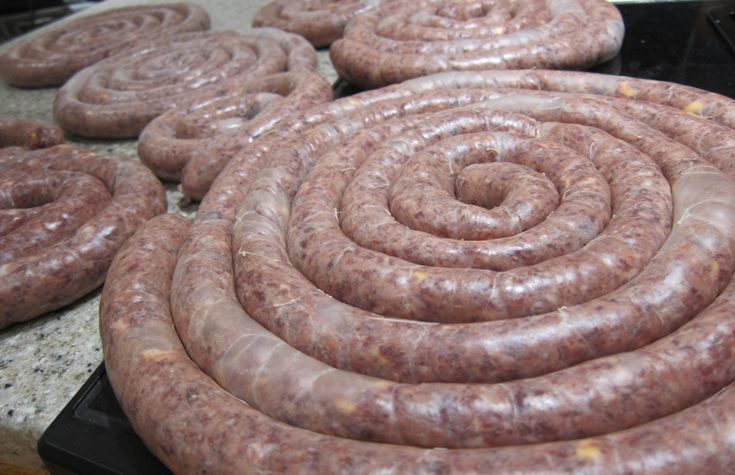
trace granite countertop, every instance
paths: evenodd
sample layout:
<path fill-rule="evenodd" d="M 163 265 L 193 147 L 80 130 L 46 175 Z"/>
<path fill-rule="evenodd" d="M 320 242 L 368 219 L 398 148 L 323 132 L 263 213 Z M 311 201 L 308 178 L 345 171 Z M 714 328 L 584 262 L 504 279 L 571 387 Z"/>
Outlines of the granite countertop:
<path fill-rule="evenodd" d="M 0 332 L 0 473 L 43 473 L 43 464 L 36 451 L 36 443 L 44 431 L 102 360 L 101 344 L 98 329 L 98 310 L 100 289 L 81 300 L 63 309 L 24 323 L 15 325 Z M 57 88 L 33 90 L 12 88 L 0 80 L 0 116 L 20 116 L 52 122 L 52 104 Z M 193 0 L 202 5 L 210 13 L 212 29 L 244 28 L 249 26 L 254 14 L 269 0 L 210 0 L 206 2 Z M 136 159 L 136 141 L 93 141 L 67 136 L 67 142 L 81 145 L 99 151 Z M 192 216 L 196 211 L 196 205 L 183 207 L 179 205 L 182 196 L 176 189 L 175 184 L 166 184 L 170 211 Z M 109 0 L 78 14 L 83 15 L 111 8 L 136 4 L 165 3 L 165 0 L 152 1 L 132 0 Z M 319 50 L 319 70 L 330 82 L 334 82 L 337 76 L 329 61 L 327 50 Z"/>

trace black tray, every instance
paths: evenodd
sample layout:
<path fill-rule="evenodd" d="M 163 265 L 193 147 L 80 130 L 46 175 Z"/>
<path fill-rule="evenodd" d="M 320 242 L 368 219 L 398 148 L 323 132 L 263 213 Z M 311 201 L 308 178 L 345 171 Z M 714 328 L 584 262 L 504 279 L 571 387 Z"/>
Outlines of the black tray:
<path fill-rule="evenodd" d="M 38 442 L 38 451 L 52 474 L 95 474 L 171 474 L 169 470 L 150 453 L 133 430 L 118 403 L 111 388 L 103 362 L 95 371 L 47 429 Z"/>

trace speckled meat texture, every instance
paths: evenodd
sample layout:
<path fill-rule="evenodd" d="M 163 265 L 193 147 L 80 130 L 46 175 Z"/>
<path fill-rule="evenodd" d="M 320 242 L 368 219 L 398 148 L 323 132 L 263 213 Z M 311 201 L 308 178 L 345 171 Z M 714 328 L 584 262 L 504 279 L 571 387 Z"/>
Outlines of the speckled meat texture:
<path fill-rule="evenodd" d="M 188 197 L 201 200 L 216 177 L 233 155 L 259 136 L 273 130 L 289 115 L 301 112 L 318 104 L 332 99 L 332 89 L 328 82 L 318 74 L 306 71 L 295 71 L 249 80 L 238 81 L 233 87 L 220 89 L 198 99 L 197 103 L 192 106 L 172 109 L 155 119 L 143 129 L 138 144 L 138 153 L 142 162 L 149 167 L 162 179 L 180 181 L 182 190 Z"/>
<path fill-rule="evenodd" d="M 41 121 L 18 118 L 10 118 L 0 117 L 0 148 L 9 147 L 22 147 L 30 149 L 35 149 L 44 148 L 60 144 L 64 142 L 64 136 L 63 131 L 59 128 Z"/>
<path fill-rule="evenodd" d="M 347 24 L 343 38 L 330 47 L 330 57 L 339 75 L 351 83 L 366 89 L 375 88 L 429 74 L 450 71 L 539 68 L 564 69 L 583 69 L 615 57 L 621 46 L 624 33 L 622 17 L 614 6 L 603 0 L 451 0 L 389 0 L 381 3 L 379 7 L 357 16 Z"/>
<path fill-rule="evenodd" d="M 209 29 L 209 17 L 205 10 L 195 4 L 179 3 L 157 5 L 125 7 L 83 17 L 21 43 L 5 52 L 0 58 L 0 77 L 12 85 L 33 88 L 60 86 L 78 71 L 107 57 L 137 44 L 155 42 L 163 35 Z"/>
<path fill-rule="evenodd" d="M 355 16 L 375 8 L 379 4 L 379 0 L 276 0 L 262 7 L 253 20 L 252 27 L 273 27 L 298 34 L 306 38 L 316 47 L 325 47 L 341 37 L 347 22 Z"/>
<path fill-rule="evenodd" d="M 58 145 L 33 151 L 18 146 L 0 149 L 0 328 L 30 319 L 73 302 L 101 285 L 114 255 L 129 236 L 146 220 L 165 211 L 166 207 L 165 191 L 159 181 L 145 166 L 133 161 L 93 154 L 81 148 L 67 145 Z"/>
<path fill-rule="evenodd" d="M 108 373 L 122 406 L 146 444 L 176 473 L 609 473 L 714 474 L 735 472 L 735 280 L 735 184 L 731 167 L 735 138 L 735 104 L 729 98 L 674 84 L 592 74 L 535 70 L 439 74 L 323 104 L 287 121 L 237 154 L 215 181 L 192 223 L 170 215 L 149 224 L 119 256 L 102 294 L 101 327 Z"/>
<path fill-rule="evenodd" d="M 80 71 L 58 91 L 54 104 L 54 118 L 64 129 L 80 136 L 102 138 L 136 138 L 147 123 L 174 107 L 191 107 L 203 100 L 210 100 L 211 95 L 222 95 L 239 86 L 241 82 L 288 71 L 315 71 L 317 64 L 315 50 L 307 41 L 296 35 L 270 28 L 234 31 L 200 32 L 171 35 L 150 44 L 127 50 Z"/>

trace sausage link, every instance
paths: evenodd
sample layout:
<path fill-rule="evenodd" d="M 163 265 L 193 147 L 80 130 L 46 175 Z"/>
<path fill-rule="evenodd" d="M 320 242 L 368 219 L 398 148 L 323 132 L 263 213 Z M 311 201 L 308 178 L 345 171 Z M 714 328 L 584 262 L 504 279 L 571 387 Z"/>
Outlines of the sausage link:
<path fill-rule="evenodd" d="M 107 371 L 116 395 L 134 427 L 149 448 L 176 473 L 346 473 L 562 473 L 609 474 L 643 473 L 654 474 L 688 473 L 719 474 L 735 470 L 735 445 L 730 435 L 735 431 L 735 387 L 731 384 L 711 397 L 679 413 L 630 429 L 599 437 L 526 446 L 479 449 L 429 449 L 373 443 L 328 436 L 293 427 L 268 417 L 226 392 L 200 370 L 189 358 L 172 324 L 169 308 L 171 279 L 176 263 L 178 247 L 185 238 L 190 223 L 180 216 L 166 215 L 154 219 L 143 225 L 116 257 L 103 293 L 100 311 L 100 323 Z M 721 301 L 717 312 L 728 313 L 728 302 Z"/>
<path fill-rule="evenodd" d="M 431 234 L 477 240 L 490 239 L 514 235 L 538 224 L 550 214 L 559 204 L 559 195 L 553 182 L 544 175 L 511 162 L 495 162 L 470 164 L 457 173 L 454 184 L 440 170 L 438 160 L 428 164 L 413 157 L 411 173 L 402 172 L 389 198 L 392 213 L 396 219 L 410 228 L 419 229 Z M 478 215 L 471 214 L 450 198 L 453 194 L 461 202 L 477 206 Z M 427 208 L 426 204 L 434 204 L 434 210 Z M 419 214 L 414 210 L 426 210 Z M 414 182 L 416 177 L 423 178 Z"/>
<path fill-rule="evenodd" d="M 85 223 L 107 206 L 111 198 L 109 190 L 100 180 L 90 176 L 73 172 L 57 172 L 51 175 L 29 176 L 34 173 L 25 169 L 20 173 L 4 173 L 0 186 L 0 221 L 3 225 L 0 230 L 0 263 L 7 262 L 67 238 Z"/>
<path fill-rule="evenodd" d="M 234 153 L 259 136 L 278 126 L 285 116 L 299 112 L 332 98 L 331 87 L 320 75 L 306 71 L 296 71 L 238 82 L 227 89 L 220 89 L 200 98 L 197 104 L 189 107 L 172 109 L 155 119 L 143 129 L 138 144 L 138 152 L 142 162 L 154 171 L 161 179 L 181 181 L 183 193 L 193 198 L 201 199 Z"/>
<path fill-rule="evenodd" d="M 47 124 L 43 122 L 34 120 L 13 118 L 0 118 L 0 148 L 14 146 L 25 147 L 31 149 L 35 149 L 48 147 L 59 144 L 64 142 L 64 135 L 62 130 L 55 126 Z"/>
<path fill-rule="evenodd" d="M 388 1 L 371 10 L 352 19 L 346 27 L 343 38 L 333 43 L 330 49 L 330 57 L 339 75 L 351 83 L 366 89 L 375 88 L 429 74 L 447 71 L 540 68 L 565 69 L 585 68 L 615 57 L 621 46 L 624 33 L 623 21 L 617 9 L 605 1 L 595 0 L 469 1 L 455 1 L 423 0 L 419 1 Z"/>
<path fill-rule="evenodd" d="M 152 6 L 134 6 L 109 10 L 93 15 L 86 15 L 15 45 L 0 56 L 0 77 L 14 86 L 33 88 L 60 86 L 78 71 L 107 57 L 136 45 L 159 41 L 162 36 L 177 33 L 205 30 L 209 29 L 209 17 L 205 10 L 198 5 L 186 3 L 170 3 Z"/>
<path fill-rule="evenodd" d="M 246 81 L 286 71 L 312 71 L 316 69 L 316 54 L 312 46 L 301 37 L 268 28 L 238 31 L 199 32 L 170 35 L 151 44 L 140 45 L 99 62 L 77 73 L 57 93 L 54 103 L 54 118 L 64 129 L 81 136 L 103 138 L 136 138 L 145 126 L 156 117 L 175 107 L 189 108 L 238 87 L 239 81 Z"/>
<path fill-rule="evenodd" d="M 539 377 L 538 388 L 526 389 L 531 383 L 479 386 L 395 385 L 340 371 L 327 372 L 326 365 L 304 360 L 290 347 L 281 345 L 278 339 L 269 340 L 243 322 L 240 331 L 234 331 L 246 316 L 216 319 L 231 336 L 217 333 L 207 324 L 207 334 L 228 349 L 208 366 L 222 386 L 272 416 L 315 431 L 384 442 L 424 446 L 473 447 L 525 443 L 579 437 L 616 430 L 666 414 L 665 403 L 653 404 L 642 388 L 637 390 L 639 403 L 624 390 L 632 385 L 600 389 L 609 402 L 605 413 L 594 412 L 599 395 L 588 389 L 573 398 L 581 374 L 603 382 L 611 379 L 610 375 L 597 375 L 583 366 L 580 370 Z M 729 280 L 735 267 L 732 257 L 735 196 L 726 177 L 719 180 L 701 179 L 700 201 L 680 203 L 683 209 L 699 209 L 704 214 L 696 217 L 676 208 L 674 213 L 688 216 L 677 220 L 667 242 L 645 268 L 628 283 L 608 295 L 572 307 L 582 299 L 561 294 L 556 301 L 547 297 L 568 282 L 570 290 L 590 288 L 586 277 L 608 278 L 593 266 L 603 260 L 560 262 L 558 275 L 544 276 L 545 265 L 519 268 L 522 277 L 509 276 L 510 285 L 483 271 L 415 268 L 407 262 L 372 255 L 350 243 L 320 269 L 329 281 L 324 285 L 305 269 L 315 267 L 314 261 L 307 261 L 300 270 L 314 283 L 343 302 L 363 297 L 355 306 L 373 302 L 379 314 L 404 318 L 416 318 L 405 307 L 418 301 L 441 317 L 467 308 L 471 314 L 488 308 L 483 296 L 492 295 L 492 303 L 505 300 L 502 291 L 508 288 L 508 302 L 497 314 L 513 318 L 514 305 L 526 304 L 549 311 L 541 305 L 555 304 L 554 318 L 562 321 L 574 335 L 593 329 L 609 338 L 615 328 L 625 346 L 631 323 L 622 325 L 629 318 L 648 320 L 661 337 L 706 307 Z M 282 267 L 290 262 L 300 267 L 293 250 L 289 256 L 281 231 L 295 222 L 315 232 L 309 239 L 289 242 L 288 250 L 298 249 L 310 259 L 339 239 L 334 233 L 327 233 L 317 219 L 336 217 L 311 206 L 310 216 L 300 215 L 295 203 L 313 190 L 321 191 L 329 185 L 310 186 L 320 165 L 334 171 L 335 163 L 320 161 L 304 181 L 289 213 L 286 183 L 264 173 L 250 187 L 250 194 L 258 200 L 245 199 L 234 228 L 235 279 L 240 299 L 249 313 L 264 297 L 279 314 L 301 305 L 301 286 L 288 287 Z M 677 174 L 674 184 L 698 182 L 690 176 L 708 176 L 717 170 L 702 163 Z M 315 317 L 326 320 L 335 318 L 329 306 L 315 308 Z M 511 359 L 513 347 L 525 337 L 534 342 L 526 324 L 522 337 L 514 339 L 507 358 Z M 201 351 L 212 357 L 211 350 L 200 350 L 199 343 L 187 345 L 196 360 Z M 206 311 L 194 306 L 175 318 L 201 315 Z M 721 223 L 703 223 L 703 216 L 712 216 L 723 212 Z M 692 154 L 680 156 L 669 154 L 668 161 L 694 161 Z M 711 196 L 722 196 L 723 207 L 708 207 Z M 602 372 L 620 370 L 618 365 L 599 362 Z M 261 365 L 267 366 L 269 376 L 262 381 L 256 376 Z M 183 302 L 196 295 L 193 289 L 183 286 Z M 609 254 L 615 245 L 602 241 L 600 251 Z M 299 379 L 287 369 L 299 360 Z M 525 402 L 526 394 L 533 395 L 545 403 Z M 188 330 L 184 342 L 202 339 Z M 692 239 L 696 234 L 709 236 L 707 244 Z M 681 272 L 687 275 L 677 282 L 671 277 Z M 654 366 L 644 368 L 648 374 L 662 369 Z M 557 419 L 559 413 L 565 414 L 568 425 Z M 408 139 L 397 139 L 391 144 L 412 142 Z M 620 403 L 613 403 L 611 394 L 620 396 Z M 385 163 L 377 150 L 372 156 Z M 437 114 L 440 123 L 447 124 L 444 116 Z M 641 365 L 637 354 L 631 360 Z M 640 190 L 644 183 L 632 185 Z"/>
<path fill-rule="evenodd" d="M 315 47 L 325 47 L 341 37 L 345 26 L 352 17 L 377 7 L 378 0 L 355 0 L 335 2 L 328 0 L 301 0 L 297 1 L 275 0 L 261 8 L 253 19 L 252 27 L 273 27 L 294 33 L 304 37 Z"/>
<path fill-rule="evenodd" d="M 734 138 L 734 104 L 727 98 L 668 83 L 553 71 L 502 71 L 429 76 L 324 104 L 289 118 L 236 153 L 211 186 L 192 224 L 153 223 L 123 252 L 105 288 L 101 324 L 113 387 L 147 445 L 175 471 L 438 472 L 720 473 L 735 470 L 732 442 L 735 369 L 735 322 L 730 318 L 735 302 L 735 185 L 726 166 Z M 452 199 L 481 196 L 490 179 L 479 174 L 509 168 L 545 183 L 527 199 L 539 210 L 558 200 L 559 206 L 519 233 L 483 241 L 468 240 L 448 223 L 439 226 L 445 238 L 407 227 L 408 220 L 431 227 L 433 208 L 452 209 L 478 234 L 495 231 L 474 226 L 487 214 L 472 197 L 467 204 Z M 543 246 L 532 247 L 549 235 L 578 240 L 569 244 L 549 238 Z"/>
<path fill-rule="evenodd" d="M 74 146 L 61 145 L 19 155 L 15 161 L 0 170 L 0 220 L 4 225 L 0 242 L 2 246 L 0 257 L 0 327 L 27 320 L 69 304 L 101 285 L 113 256 L 122 244 L 140 224 L 166 209 L 165 193 L 160 183 L 145 167 L 135 162 L 97 155 Z"/>

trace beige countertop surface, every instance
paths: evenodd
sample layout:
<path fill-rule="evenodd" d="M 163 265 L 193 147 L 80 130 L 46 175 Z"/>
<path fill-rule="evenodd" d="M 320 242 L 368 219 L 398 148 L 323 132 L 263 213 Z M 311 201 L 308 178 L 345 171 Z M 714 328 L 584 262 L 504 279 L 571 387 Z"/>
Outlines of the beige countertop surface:
<path fill-rule="evenodd" d="M 45 430 L 103 359 L 98 328 L 99 289 L 81 300 L 63 309 L 0 331 L 0 473 L 29 473 L 18 468 L 39 470 L 44 466 L 36 451 L 36 443 Z M 52 104 L 57 88 L 31 90 L 14 88 L 0 81 L 0 115 L 34 118 L 52 122 Z M 212 30 L 247 28 L 258 9 L 268 0 L 201 0 L 197 2 L 210 13 Z M 118 141 L 90 141 L 67 135 L 67 142 L 130 159 L 137 159 L 136 142 L 132 140 Z M 196 210 L 195 206 L 180 207 L 181 196 L 173 183 L 166 183 L 170 211 L 192 216 Z M 108 0 L 76 15 L 84 15 L 112 8 L 136 4 L 166 3 L 164 1 Z M 318 52 L 320 73 L 333 83 L 337 76 L 329 61 L 327 50 Z M 0 50 L 8 47 L 12 42 L 1 46 Z"/>

